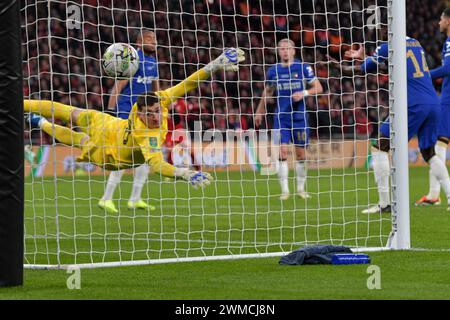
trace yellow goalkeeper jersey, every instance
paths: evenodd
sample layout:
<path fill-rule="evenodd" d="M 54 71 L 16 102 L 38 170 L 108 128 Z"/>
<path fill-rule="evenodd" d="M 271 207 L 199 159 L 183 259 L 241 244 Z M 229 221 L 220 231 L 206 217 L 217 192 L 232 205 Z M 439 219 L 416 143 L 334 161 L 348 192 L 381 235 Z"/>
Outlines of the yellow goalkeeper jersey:
<path fill-rule="evenodd" d="M 165 176 L 174 176 L 174 167 L 164 161 L 161 148 L 166 138 L 168 127 L 168 108 L 172 102 L 198 86 L 200 81 L 208 79 L 209 75 L 204 69 L 200 69 L 182 82 L 166 90 L 155 92 L 159 96 L 162 109 L 162 120 L 160 128 L 150 129 L 140 120 L 137 114 L 137 104 L 133 105 L 128 120 L 116 118 L 104 113 L 92 110 L 80 114 L 80 122 L 83 131 L 87 133 L 90 138 L 89 142 L 82 147 L 82 153 L 77 161 L 91 162 L 110 170 L 115 170 L 133 167 L 146 163 L 152 168 L 154 172 L 158 172 Z"/>

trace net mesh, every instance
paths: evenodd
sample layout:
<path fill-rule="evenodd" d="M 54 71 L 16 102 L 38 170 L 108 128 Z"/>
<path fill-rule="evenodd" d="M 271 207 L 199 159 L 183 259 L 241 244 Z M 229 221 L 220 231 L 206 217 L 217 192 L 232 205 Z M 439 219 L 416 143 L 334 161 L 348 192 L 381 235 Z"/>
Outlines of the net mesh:
<path fill-rule="evenodd" d="M 219 72 L 172 105 L 171 122 L 185 137 L 183 145 L 167 143 L 164 156 L 171 157 L 175 165 L 212 172 L 215 182 L 203 190 L 195 190 L 186 183 L 150 174 L 142 194 L 143 199 L 156 207 L 155 211 L 126 209 L 133 182 L 133 170 L 128 170 L 115 191 L 113 200 L 119 211 L 111 214 L 97 206 L 110 173 L 89 163 L 77 163 L 78 149 L 63 145 L 38 129 L 28 128 L 25 134 L 28 150 L 26 189 L 25 257 L 28 264 L 61 264 L 148 260 L 290 251 L 306 244 L 335 244 L 356 247 L 379 247 L 385 245 L 391 228 L 390 215 L 362 215 L 361 210 L 377 203 L 378 198 L 371 168 L 370 145 L 377 136 L 379 123 L 388 115 L 388 71 L 381 68 L 377 74 L 361 75 L 346 75 L 324 62 L 330 59 L 344 60 L 343 53 L 355 44 L 364 44 L 367 54 L 373 53 L 380 40 L 378 29 L 388 27 L 379 11 L 386 7 L 386 1 L 343 0 L 271 1 L 194 1 L 190 0 L 170 1 L 34 1 L 24 0 L 22 9 L 24 96 L 30 99 L 51 100 L 78 107 L 106 111 L 115 79 L 105 76 L 101 66 L 101 56 L 110 44 L 121 42 L 136 46 L 136 37 L 146 28 L 155 31 L 158 44 L 154 57 L 157 61 L 161 90 L 173 86 L 218 56 L 227 47 L 237 47 L 245 50 L 246 60 L 237 72 Z M 324 89 L 324 93 L 304 99 L 311 141 L 306 153 L 307 180 L 306 189 L 312 197 L 305 200 L 296 195 L 295 150 L 291 144 L 288 153 L 290 199 L 280 201 L 281 189 L 275 166 L 280 151 L 273 135 L 277 96 L 267 100 L 267 116 L 259 128 L 254 123 L 256 108 L 267 81 L 267 68 L 281 61 L 277 51 L 277 42 L 287 37 L 295 43 L 296 58 L 311 66 Z M 68 125 L 55 119 L 56 124 Z"/>

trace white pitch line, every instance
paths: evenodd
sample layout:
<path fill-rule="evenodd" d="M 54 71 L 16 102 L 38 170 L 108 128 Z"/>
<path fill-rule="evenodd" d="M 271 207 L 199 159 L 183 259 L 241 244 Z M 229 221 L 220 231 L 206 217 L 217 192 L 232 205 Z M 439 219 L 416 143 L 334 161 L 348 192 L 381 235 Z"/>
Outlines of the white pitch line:
<path fill-rule="evenodd" d="M 424 252 L 450 252 L 450 248 L 417 248 L 411 248 L 405 251 L 411 250 L 409 251 Z"/>

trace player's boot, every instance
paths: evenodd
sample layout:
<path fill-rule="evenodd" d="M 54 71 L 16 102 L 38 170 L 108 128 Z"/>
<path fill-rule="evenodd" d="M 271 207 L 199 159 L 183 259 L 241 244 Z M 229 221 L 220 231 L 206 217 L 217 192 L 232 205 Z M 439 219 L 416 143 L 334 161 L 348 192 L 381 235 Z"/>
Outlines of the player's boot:
<path fill-rule="evenodd" d="M 415 206 L 438 206 L 441 204 L 441 200 L 440 198 L 430 199 L 426 196 L 422 196 L 420 199 L 415 202 Z"/>
<path fill-rule="evenodd" d="M 137 200 L 139 201 L 128 201 L 128 209 L 133 210 L 145 210 L 152 211 L 156 210 L 156 207 L 152 205 L 148 204 L 142 200 Z"/>
<path fill-rule="evenodd" d="M 304 200 L 312 198 L 312 196 L 308 193 L 305 191 L 300 191 L 296 194 L 301 198 L 304 199 Z"/>
<path fill-rule="evenodd" d="M 99 200 L 98 205 L 101 209 L 103 209 L 109 213 L 118 213 L 118 211 L 114 204 L 115 203 L 111 200 Z"/>
<path fill-rule="evenodd" d="M 29 113 L 25 115 L 25 121 L 30 124 L 31 127 L 34 128 L 39 128 L 40 121 L 45 118 L 33 113 Z"/>
<path fill-rule="evenodd" d="M 280 195 L 280 200 L 285 201 L 283 200 L 288 200 L 290 196 L 290 194 L 288 193 L 284 193 Z"/>
<path fill-rule="evenodd" d="M 86 176 L 87 174 L 87 172 L 81 168 L 77 168 L 75 171 L 75 176 Z"/>
<path fill-rule="evenodd" d="M 391 207 L 392 206 L 388 205 L 384 207 L 379 206 L 381 205 L 374 205 L 376 206 L 369 207 L 369 208 L 362 211 L 363 214 L 367 214 L 384 213 L 391 213 Z"/>

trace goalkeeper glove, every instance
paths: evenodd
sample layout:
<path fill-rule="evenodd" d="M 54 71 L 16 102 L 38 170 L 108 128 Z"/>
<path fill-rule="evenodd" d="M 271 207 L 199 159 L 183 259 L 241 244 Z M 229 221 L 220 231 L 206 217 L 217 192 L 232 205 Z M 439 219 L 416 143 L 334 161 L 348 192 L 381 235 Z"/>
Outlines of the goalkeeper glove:
<path fill-rule="evenodd" d="M 216 71 L 220 69 L 227 71 L 238 71 L 239 69 L 238 63 L 245 60 L 245 56 L 244 52 L 240 49 L 233 48 L 229 48 L 224 51 L 219 57 L 212 61 L 207 65 L 205 66 L 205 70 L 211 73 Z"/>
<path fill-rule="evenodd" d="M 213 178 L 209 173 L 203 172 L 194 171 L 183 168 L 176 168 L 175 171 L 175 175 L 176 177 L 180 177 L 189 182 L 191 186 L 192 186 L 196 189 L 200 187 L 201 188 L 210 185 L 211 181 L 213 181 Z"/>

